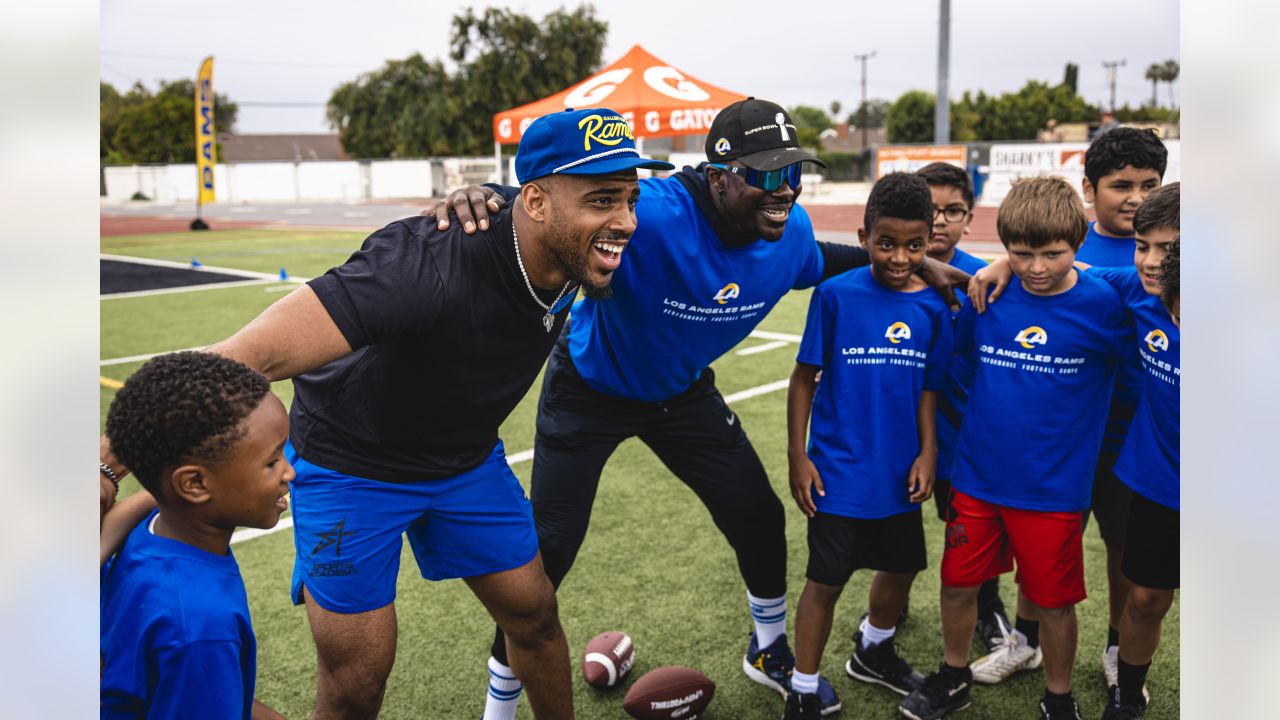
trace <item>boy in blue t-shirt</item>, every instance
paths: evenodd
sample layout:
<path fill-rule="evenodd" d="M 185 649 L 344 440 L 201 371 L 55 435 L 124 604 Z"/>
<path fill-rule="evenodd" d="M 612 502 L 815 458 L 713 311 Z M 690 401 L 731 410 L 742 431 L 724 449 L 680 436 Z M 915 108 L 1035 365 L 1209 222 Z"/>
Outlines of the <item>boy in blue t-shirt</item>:
<path fill-rule="evenodd" d="M 1134 491 L 1127 522 L 1121 571 L 1130 584 L 1124 614 L 1120 621 L 1116 671 L 1103 720 L 1138 720 L 1144 716 L 1147 700 L 1145 678 L 1160 640 L 1162 620 L 1170 609 L 1180 582 L 1180 377 L 1179 278 L 1180 186 L 1176 182 L 1151 193 L 1134 217 L 1137 249 L 1133 268 L 1090 268 L 1089 273 L 1101 276 L 1120 291 L 1137 325 L 1136 339 L 1144 370 L 1142 392 L 1134 419 L 1115 465 L 1115 475 Z"/>
<path fill-rule="evenodd" d="M 271 528 L 287 506 L 286 493 L 295 473 L 282 454 L 289 427 L 285 409 L 265 378 L 240 363 L 210 353 L 180 352 L 153 358 L 124 384 L 109 408 L 106 431 L 115 454 L 130 468 L 159 506 L 129 533 L 120 551 L 101 570 L 101 718 L 189 718 L 269 720 L 282 717 L 254 699 L 256 648 L 243 582 L 228 543 L 236 526 Z M 113 511 L 104 518 L 104 526 L 119 519 Z"/>
<path fill-rule="evenodd" d="M 1017 182 L 999 209 L 996 226 L 1016 276 L 1001 301 L 981 315 L 968 305 L 957 319 L 956 348 L 976 355 L 974 378 L 958 446 L 942 569 L 941 603 L 945 653 L 941 667 L 899 705 L 904 715 L 919 720 L 934 720 L 970 704 L 972 681 L 1009 674 L 991 663 L 1025 669 L 1045 665 L 1046 692 L 1038 707 L 1040 718 L 1076 720 L 1080 714 L 1070 691 L 1076 632 L 1075 604 L 1085 598 L 1081 514 L 1089 505 L 1094 468 L 1118 361 L 1131 346 L 1132 324 L 1116 291 L 1104 282 L 1077 271 L 1072 264 L 1087 231 L 1087 218 L 1078 194 L 1060 178 L 1032 178 Z M 969 667 L 969 648 L 976 620 L 978 586 L 1015 566 L 1020 592 L 1017 624 L 1000 651 Z"/>
<path fill-rule="evenodd" d="M 1133 268 L 1134 262 L 1134 214 L 1151 192 L 1160 186 L 1167 163 L 1167 148 L 1153 131 L 1128 127 L 1118 127 L 1094 140 L 1085 154 L 1085 176 L 1081 183 L 1084 197 L 1094 208 L 1097 220 L 1090 224 L 1088 236 L 1076 257 L 1077 261 L 1097 267 Z M 1096 467 L 1091 511 L 1106 549 L 1109 608 L 1108 637 L 1101 656 L 1104 673 L 1110 686 L 1116 684 L 1118 631 L 1129 584 L 1120 570 L 1132 491 L 1116 477 L 1113 468 L 1126 436 L 1140 396 L 1143 370 L 1136 354 L 1132 354 L 1119 369 L 1108 415 L 1107 427 Z"/>
<path fill-rule="evenodd" d="M 788 396 L 788 449 L 792 495 L 809 520 L 807 581 L 797 606 L 795 665 L 785 719 L 819 718 L 819 665 L 831 627 L 836 602 L 855 569 L 875 569 L 869 596 L 869 614 L 853 637 L 854 650 L 844 669 L 851 677 L 907 695 L 924 681 L 894 650 L 895 626 L 917 573 L 927 565 L 920 506 L 931 494 L 936 473 L 935 394 L 946 384 L 951 342 L 951 315 L 944 301 L 915 275 L 925 259 L 934 209 L 928 184 L 918 175 L 893 173 L 877 182 L 868 198 L 860 240 L 870 255 L 870 267 L 847 272 L 820 285 L 814 292 Z M 806 449 L 805 439 L 811 413 L 812 429 Z"/>
<path fill-rule="evenodd" d="M 920 169 L 915 173 L 925 179 L 931 191 L 934 211 L 928 256 L 941 262 L 945 262 L 972 275 L 986 267 L 987 263 L 957 247 L 958 242 L 967 234 L 973 217 L 974 197 L 970 177 L 963 169 L 946 162 L 934 162 Z M 971 356 L 953 353 L 950 364 L 950 381 L 937 398 L 938 472 L 934 495 L 935 507 L 939 521 L 946 522 L 950 496 L 952 471 L 955 450 L 973 371 Z M 999 592 L 999 578 L 994 578 L 981 586 L 978 599 L 979 615 L 976 631 L 988 652 L 995 650 L 1010 626 Z M 961 306 L 967 303 L 967 296 L 960 298 Z"/>

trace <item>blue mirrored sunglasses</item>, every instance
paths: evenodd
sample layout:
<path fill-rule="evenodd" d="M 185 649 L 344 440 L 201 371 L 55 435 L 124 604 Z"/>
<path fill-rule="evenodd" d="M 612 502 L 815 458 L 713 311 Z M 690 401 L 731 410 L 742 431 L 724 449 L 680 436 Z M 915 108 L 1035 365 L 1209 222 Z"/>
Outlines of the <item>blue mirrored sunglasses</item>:
<path fill-rule="evenodd" d="M 748 168 L 709 163 L 709 166 L 724 170 L 743 177 L 747 184 L 768 192 L 775 192 L 785 180 L 790 188 L 794 189 L 800 186 L 802 163 L 795 163 L 775 170 L 765 171 Z"/>

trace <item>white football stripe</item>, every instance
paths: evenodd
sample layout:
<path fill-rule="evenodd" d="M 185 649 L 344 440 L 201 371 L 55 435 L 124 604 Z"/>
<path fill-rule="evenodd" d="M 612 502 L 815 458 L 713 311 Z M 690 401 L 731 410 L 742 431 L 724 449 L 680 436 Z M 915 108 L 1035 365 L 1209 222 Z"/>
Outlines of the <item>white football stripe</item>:
<path fill-rule="evenodd" d="M 584 656 L 584 662 L 595 662 L 601 665 L 607 670 L 609 679 L 607 686 L 611 687 L 617 682 L 617 672 L 615 666 L 610 657 L 604 654 L 592 652 L 588 653 Z"/>

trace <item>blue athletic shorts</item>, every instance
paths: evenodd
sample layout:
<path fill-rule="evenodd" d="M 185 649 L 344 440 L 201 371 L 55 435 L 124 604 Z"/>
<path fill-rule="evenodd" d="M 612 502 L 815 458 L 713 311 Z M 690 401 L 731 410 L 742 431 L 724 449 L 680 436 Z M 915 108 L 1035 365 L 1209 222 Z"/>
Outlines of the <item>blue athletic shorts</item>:
<path fill-rule="evenodd" d="M 501 441 L 487 459 L 476 468 L 451 478 L 410 483 L 391 483 L 350 476 L 311 464 L 297 455 L 290 443 L 284 453 L 296 472 L 290 493 L 295 545 L 295 561 L 291 591 L 294 603 L 301 605 L 303 585 L 322 608 L 339 613 L 359 613 L 386 606 L 394 600 L 402 548 L 401 534 L 407 536 L 423 578 L 430 580 L 470 577 L 513 569 L 531 562 L 539 551 L 530 502 L 507 463 Z"/>

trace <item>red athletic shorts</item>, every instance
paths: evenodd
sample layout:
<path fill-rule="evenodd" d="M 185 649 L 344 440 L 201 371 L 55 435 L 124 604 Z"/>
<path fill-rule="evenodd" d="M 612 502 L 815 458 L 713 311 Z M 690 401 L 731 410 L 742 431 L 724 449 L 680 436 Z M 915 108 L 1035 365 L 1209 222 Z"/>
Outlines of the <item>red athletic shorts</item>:
<path fill-rule="evenodd" d="M 1015 509 L 973 498 L 953 488 L 950 513 L 946 529 L 946 545 L 941 566 L 942 584 L 954 587 L 973 587 L 1013 569 L 1015 559 L 1017 566 L 1016 581 L 1024 595 L 1034 604 L 1048 608 L 1060 608 L 1076 604 L 1086 598 L 1082 540 L 1082 517 L 1080 512 L 1050 512 Z"/>

